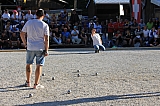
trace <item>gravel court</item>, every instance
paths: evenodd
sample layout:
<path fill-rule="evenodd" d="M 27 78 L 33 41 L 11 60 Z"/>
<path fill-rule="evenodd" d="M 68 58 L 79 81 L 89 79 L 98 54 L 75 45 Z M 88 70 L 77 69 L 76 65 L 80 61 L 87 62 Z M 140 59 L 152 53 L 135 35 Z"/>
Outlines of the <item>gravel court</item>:
<path fill-rule="evenodd" d="M 0 104 L 6 106 L 18 105 L 39 106 L 160 106 L 160 77 L 160 61 L 158 58 L 160 53 L 159 50 L 127 50 L 105 51 L 95 55 L 94 51 L 88 50 L 78 51 L 50 51 L 50 56 L 46 58 L 46 62 L 42 72 L 46 75 L 41 77 L 41 82 L 46 88 L 39 90 L 35 90 L 31 88 L 25 87 L 21 87 L 25 80 L 25 52 L 1 52 L 0 55 L 1 59 L 0 66 L 1 67 L 0 72 Z M 32 77 L 32 86 L 34 81 L 34 70 L 33 70 Z M 67 90 L 71 90 L 71 94 L 67 94 Z M 33 97 L 29 98 L 29 94 L 33 94 Z M 82 74 L 78 78 L 77 74 Z M 54 75 L 55 80 L 51 80 Z M 35 65 L 34 64 L 32 69 L 35 69 Z M 98 72 L 98 76 L 94 75 Z M 77 70 L 81 71 L 78 73 Z"/>

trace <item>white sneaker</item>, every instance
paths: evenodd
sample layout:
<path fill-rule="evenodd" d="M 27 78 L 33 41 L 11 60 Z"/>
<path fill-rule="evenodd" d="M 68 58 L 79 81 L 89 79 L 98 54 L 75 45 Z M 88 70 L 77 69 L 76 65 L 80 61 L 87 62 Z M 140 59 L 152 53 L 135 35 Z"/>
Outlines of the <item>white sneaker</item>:
<path fill-rule="evenodd" d="M 33 86 L 34 89 L 39 89 L 44 88 L 44 86 L 39 84 L 34 84 L 34 88 Z"/>

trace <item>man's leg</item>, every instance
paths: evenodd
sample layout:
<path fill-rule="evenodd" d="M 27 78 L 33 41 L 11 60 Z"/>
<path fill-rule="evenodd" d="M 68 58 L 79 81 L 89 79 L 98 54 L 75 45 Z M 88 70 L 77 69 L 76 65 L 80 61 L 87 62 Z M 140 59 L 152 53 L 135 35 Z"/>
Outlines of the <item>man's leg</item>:
<path fill-rule="evenodd" d="M 40 76 L 42 72 L 42 66 L 41 65 L 37 65 L 36 67 L 35 76 L 35 83 L 36 85 L 39 84 Z"/>
<path fill-rule="evenodd" d="M 30 81 L 32 70 L 32 65 L 31 64 L 27 64 L 26 67 L 26 75 L 27 81 L 26 79 L 27 83 L 28 83 L 32 82 Z"/>

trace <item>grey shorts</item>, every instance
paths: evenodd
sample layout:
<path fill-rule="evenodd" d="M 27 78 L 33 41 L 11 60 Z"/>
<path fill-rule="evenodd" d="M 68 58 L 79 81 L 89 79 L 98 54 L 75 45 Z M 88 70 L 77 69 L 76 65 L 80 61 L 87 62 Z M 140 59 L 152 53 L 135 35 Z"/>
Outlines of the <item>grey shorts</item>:
<path fill-rule="evenodd" d="M 36 65 L 42 65 L 43 66 L 45 62 L 45 58 L 43 52 L 44 51 L 31 51 L 27 50 L 26 59 L 26 64 L 33 64 L 34 62 L 34 58 L 36 58 Z"/>

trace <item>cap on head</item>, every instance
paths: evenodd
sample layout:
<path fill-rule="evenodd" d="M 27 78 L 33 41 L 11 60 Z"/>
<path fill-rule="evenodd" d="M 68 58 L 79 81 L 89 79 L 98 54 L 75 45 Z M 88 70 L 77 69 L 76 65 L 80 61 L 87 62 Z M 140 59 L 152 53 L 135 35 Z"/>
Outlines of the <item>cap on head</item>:
<path fill-rule="evenodd" d="M 74 30 L 75 29 L 78 27 L 74 26 Z"/>
<path fill-rule="evenodd" d="M 36 13 L 37 16 L 39 17 L 44 16 L 44 10 L 42 9 L 38 9 Z"/>

